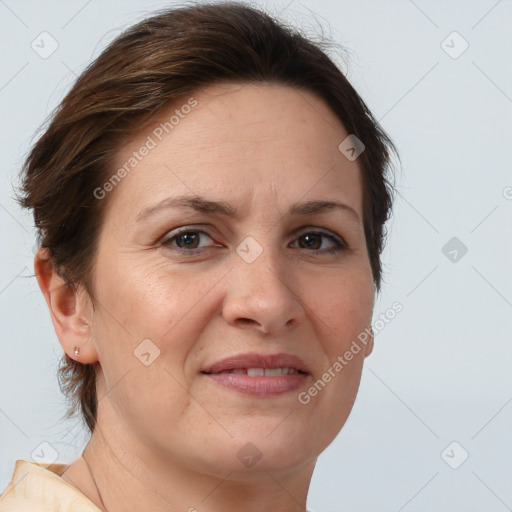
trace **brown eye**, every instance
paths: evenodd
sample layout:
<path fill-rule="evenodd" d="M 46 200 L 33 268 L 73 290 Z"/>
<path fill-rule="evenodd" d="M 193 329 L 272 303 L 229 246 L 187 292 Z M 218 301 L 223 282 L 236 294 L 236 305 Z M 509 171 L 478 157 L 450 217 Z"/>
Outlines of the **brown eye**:
<path fill-rule="evenodd" d="M 187 233 L 180 235 L 175 238 L 177 246 L 183 248 L 197 248 L 200 238 L 198 234 L 194 232 L 187 232 Z"/>
<path fill-rule="evenodd" d="M 198 230 L 182 230 L 178 232 L 171 233 L 162 240 L 161 245 L 167 248 L 176 250 L 185 253 L 200 252 L 202 249 L 206 249 L 214 245 L 211 237 L 205 232 Z"/>
<path fill-rule="evenodd" d="M 348 246 L 341 237 L 321 232 L 305 232 L 296 239 L 298 244 L 295 247 L 306 249 L 319 253 L 325 253 L 327 254 L 344 250 L 348 248 Z"/>
<path fill-rule="evenodd" d="M 322 242 L 322 236 L 317 234 L 306 234 L 299 237 L 299 245 L 304 248 L 314 249 L 317 250 L 321 248 Z"/>

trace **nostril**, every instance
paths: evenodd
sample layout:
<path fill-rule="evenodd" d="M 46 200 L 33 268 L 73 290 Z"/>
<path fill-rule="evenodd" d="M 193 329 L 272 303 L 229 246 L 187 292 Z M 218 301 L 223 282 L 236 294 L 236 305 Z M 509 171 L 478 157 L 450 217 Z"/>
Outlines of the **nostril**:
<path fill-rule="evenodd" d="M 254 324 L 258 325 L 260 324 L 256 321 L 248 318 L 240 318 L 239 317 L 238 322 L 245 325 L 254 325 Z"/>
<path fill-rule="evenodd" d="M 262 334 L 267 334 L 270 332 L 266 329 L 265 329 L 261 323 L 255 320 L 248 318 L 239 318 L 237 321 L 240 326 L 253 326 L 258 328 L 264 333 Z"/>

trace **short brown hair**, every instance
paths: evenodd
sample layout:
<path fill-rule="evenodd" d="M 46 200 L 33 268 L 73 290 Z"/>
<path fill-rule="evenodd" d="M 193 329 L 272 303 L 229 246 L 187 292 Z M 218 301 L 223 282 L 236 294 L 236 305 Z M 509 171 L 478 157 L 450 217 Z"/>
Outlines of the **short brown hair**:
<path fill-rule="evenodd" d="M 390 153 L 396 153 L 392 143 L 348 80 L 318 43 L 314 42 L 260 10 L 235 2 L 177 7 L 163 11 L 131 27 L 114 40 L 85 70 L 52 115 L 46 129 L 31 150 L 23 168 L 19 200 L 22 206 L 33 209 L 39 244 L 48 249 L 52 265 L 72 288 L 82 287 L 94 298 L 90 284 L 99 233 L 107 200 L 99 201 L 93 193 L 112 173 L 112 161 L 125 138 L 141 130 L 142 125 L 169 103 L 202 87 L 219 82 L 266 82 L 283 84 L 315 93 L 327 103 L 348 131 L 364 142 L 365 150 L 359 157 L 363 175 L 363 205 L 365 237 L 376 291 L 380 291 L 382 273 L 380 258 L 386 235 L 384 224 L 390 215 L 394 190 L 390 182 Z M 95 374 L 96 364 L 81 364 L 64 354 L 59 371 L 59 383 L 70 403 L 66 416 L 71 417 L 79 408 L 92 434 L 96 420 L 97 402 Z"/>

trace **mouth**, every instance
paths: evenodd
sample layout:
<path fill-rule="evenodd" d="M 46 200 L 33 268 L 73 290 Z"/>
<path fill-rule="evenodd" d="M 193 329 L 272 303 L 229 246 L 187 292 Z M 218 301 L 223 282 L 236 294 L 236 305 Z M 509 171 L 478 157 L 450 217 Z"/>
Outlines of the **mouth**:
<path fill-rule="evenodd" d="M 280 367 L 276 368 L 241 368 L 226 370 L 220 372 L 214 373 L 215 375 L 226 374 L 234 374 L 247 375 L 251 377 L 268 376 L 279 376 L 296 374 L 305 372 L 303 372 L 294 368 L 284 367 Z"/>
<path fill-rule="evenodd" d="M 229 357 L 213 364 L 202 370 L 203 374 L 217 384 L 236 392 L 263 397 L 267 397 L 285 394 L 296 390 L 305 384 L 310 374 L 304 362 L 297 357 L 289 354 L 280 354 L 268 355 L 252 353 Z"/>

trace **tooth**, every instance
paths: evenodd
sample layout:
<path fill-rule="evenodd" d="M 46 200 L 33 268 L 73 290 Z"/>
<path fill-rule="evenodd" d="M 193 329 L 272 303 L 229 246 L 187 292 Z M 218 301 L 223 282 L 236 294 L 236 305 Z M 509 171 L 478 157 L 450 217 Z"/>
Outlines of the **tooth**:
<path fill-rule="evenodd" d="M 265 376 L 281 376 L 286 374 L 287 368 L 273 368 L 269 369 L 265 369 Z"/>
<path fill-rule="evenodd" d="M 262 368 L 248 368 L 247 371 L 247 375 L 252 377 L 257 376 L 264 376 L 265 374 L 265 370 Z"/>

